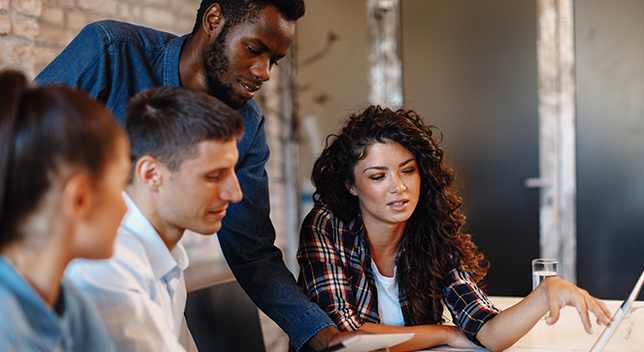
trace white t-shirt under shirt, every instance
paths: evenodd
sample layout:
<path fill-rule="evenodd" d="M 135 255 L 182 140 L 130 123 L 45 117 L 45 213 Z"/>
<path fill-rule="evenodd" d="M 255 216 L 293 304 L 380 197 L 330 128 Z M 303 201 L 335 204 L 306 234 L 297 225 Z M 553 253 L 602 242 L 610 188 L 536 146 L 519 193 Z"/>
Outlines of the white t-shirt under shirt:
<path fill-rule="evenodd" d="M 392 277 L 388 277 L 381 275 L 374 261 L 371 262 L 373 272 L 375 275 L 375 281 L 377 290 L 378 304 L 378 311 L 381 324 L 395 326 L 404 326 L 404 319 L 399 301 L 398 284 L 396 278 L 397 274 L 397 270 L 395 267 L 394 276 Z"/>

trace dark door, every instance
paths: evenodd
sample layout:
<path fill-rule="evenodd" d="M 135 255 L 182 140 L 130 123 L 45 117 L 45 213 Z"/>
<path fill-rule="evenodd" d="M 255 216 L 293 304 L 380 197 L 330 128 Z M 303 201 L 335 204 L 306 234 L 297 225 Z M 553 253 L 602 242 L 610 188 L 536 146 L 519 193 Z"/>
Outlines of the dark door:
<path fill-rule="evenodd" d="M 578 284 L 600 298 L 625 299 L 631 290 L 644 267 L 644 1 L 575 1 L 575 16 L 577 96 L 577 130 L 578 242 Z"/>
<path fill-rule="evenodd" d="M 405 105 L 419 110 L 427 121 L 438 126 L 445 133 L 444 146 L 456 170 L 468 225 L 468 231 L 491 263 L 487 278 L 487 294 L 526 296 L 531 290 L 531 260 L 539 255 L 539 192 L 524 187 L 525 179 L 538 176 L 538 141 L 536 25 L 536 1 L 496 0 L 481 1 L 476 0 L 446 1 L 402 0 L 402 14 L 403 74 Z"/>

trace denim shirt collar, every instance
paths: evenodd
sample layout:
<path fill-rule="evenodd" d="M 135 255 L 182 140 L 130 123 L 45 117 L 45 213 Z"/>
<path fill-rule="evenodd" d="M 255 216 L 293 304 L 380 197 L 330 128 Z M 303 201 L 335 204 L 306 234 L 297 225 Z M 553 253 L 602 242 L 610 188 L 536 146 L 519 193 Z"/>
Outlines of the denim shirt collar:
<path fill-rule="evenodd" d="M 180 62 L 181 50 L 189 35 L 189 33 L 180 37 L 176 37 L 169 42 L 167 48 L 165 49 L 166 55 L 164 55 L 163 69 L 164 85 L 167 86 L 180 86 L 180 71 L 179 66 Z"/>

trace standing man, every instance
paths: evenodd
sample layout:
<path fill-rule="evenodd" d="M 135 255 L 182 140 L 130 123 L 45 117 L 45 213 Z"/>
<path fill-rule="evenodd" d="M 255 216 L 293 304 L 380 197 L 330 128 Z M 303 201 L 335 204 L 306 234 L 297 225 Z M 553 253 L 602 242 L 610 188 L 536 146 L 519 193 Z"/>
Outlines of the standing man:
<path fill-rule="evenodd" d="M 321 349 L 348 336 L 338 331 L 329 317 L 305 296 L 284 264 L 280 250 L 274 246 L 275 232 L 269 216 L 268 181 L 265 166 L 269 153 L 264 127 L 264 117 L 253 97 L 262 84 L 270 79 L 270 70 L 286 53 L 294 38 L 296 21 L 305 11 L 303 0 L 202 0 L 192 33 L 179 37 L 152 29 L 114 21 L 103 21 L 87 25 L 61 54 L 35 78 L 38 83 L 60 83 L 79 88 L 101 101 L 123 122 L 125 108 L 130 98 L 140 91 L 159 86 L 181 86 L 211 94 L 237 110 L 244 120 L 244 135 L 238 143 L 239 155 L 236 171 L 244 196 L 242 201 L 230 206 L 218 235 L 222 250 L 235 276 L 252 300 L 288 334 L 295 348 L 299 350 L 306 344 L 315 349 Z"/>

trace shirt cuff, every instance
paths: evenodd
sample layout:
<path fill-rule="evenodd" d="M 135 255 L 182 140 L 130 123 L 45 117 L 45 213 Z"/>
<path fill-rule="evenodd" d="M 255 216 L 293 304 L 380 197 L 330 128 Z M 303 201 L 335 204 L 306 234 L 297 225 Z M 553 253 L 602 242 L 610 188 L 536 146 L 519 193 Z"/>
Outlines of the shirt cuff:
<path fill-rule="evenodd" d="M 288 333 L 291 342 L 296 351 L 301 351 L 306 343 L 314 336 L 323 329 L 329 326 L 335 326 L 335 325 L 325 312 L 318 308 L 317 309 L 311 308 L 306 311 L 301 317 L 291 324 L 292 329 Z"/>
<path fill-rule="evenodd" d="M 495 311 L 477 310 L 479 311 L 475 311 L 472 315 L 467 317 L 468 321 L 464 325 L 458 324 L 461 329 L 468 339 L 479 346 L 484 347 L 478 340 L 476 336 L 480 330 L 484 325 L 499 313 Z M 461 315 L 466 315 L 464 311 Z"/>

